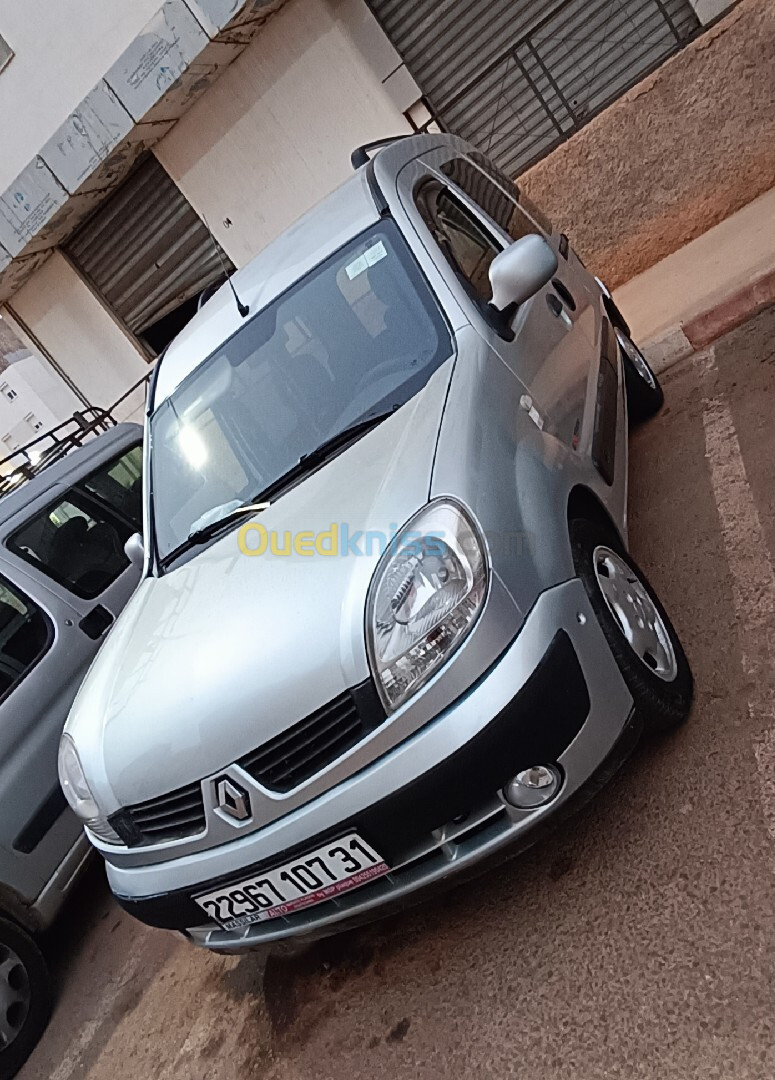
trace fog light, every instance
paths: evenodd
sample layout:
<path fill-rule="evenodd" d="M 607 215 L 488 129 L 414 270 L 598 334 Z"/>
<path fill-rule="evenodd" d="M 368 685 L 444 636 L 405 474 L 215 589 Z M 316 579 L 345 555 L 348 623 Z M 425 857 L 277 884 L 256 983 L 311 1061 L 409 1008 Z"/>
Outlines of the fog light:
<path fill-rule="evenodd" d="M 515 807 L 522 809 L 531 809 L 539 807 L 551 801 L 559 791 L 561 784 L 561 774 L 555 766 L 547 765 L 538 765 L 529 768 L 519 773 L 509 782 L 504 790 L 504 795 L 507 801 Z"/>

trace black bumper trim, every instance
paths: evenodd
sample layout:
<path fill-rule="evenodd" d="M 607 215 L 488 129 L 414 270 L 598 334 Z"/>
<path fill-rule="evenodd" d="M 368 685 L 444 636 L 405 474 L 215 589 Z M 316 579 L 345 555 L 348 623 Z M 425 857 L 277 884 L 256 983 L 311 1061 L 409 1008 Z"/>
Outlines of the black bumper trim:
<path fill-rule="evenodd" d="M 582 670 L 569 636 L 562 630 L 557 633 L 539 664 L 516 696 L 481 732 L 435 767 L 397 791 L 336 826 L 310 837 L 301 845 L 278 852 L 269 859 L 187 888 L 140 899 L 116 895 L 116 899 L 127 912 L 150 926 L 178 930 L 202 924 L 205 916 L 190 897 L 266 870 L 348 831 L 357 831 L 391 864 L 397 863 L 416 840 L 456 818 L 501 789 L 517 772 L 534 764 L 555 762 L 579 733 L 589 713 L 590 701 Z"/>

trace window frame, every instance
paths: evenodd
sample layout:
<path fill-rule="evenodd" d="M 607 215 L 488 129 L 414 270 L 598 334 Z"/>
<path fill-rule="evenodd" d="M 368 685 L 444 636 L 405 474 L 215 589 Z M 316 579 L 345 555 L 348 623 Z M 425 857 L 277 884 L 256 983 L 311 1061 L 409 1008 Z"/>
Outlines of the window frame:
<path fill-rule="evenodd" d="M 525 195 L 522 189 L 516 181 L 509 180 L 508 176 L 483 154 L 476 150 L 471 153 L 470 160 L 485 176 L 509 198 L 513 198 L 517 205 L 545 236 L 548 240 L 556 235 L 557 231 L 553 223 L 542 207 L 538 206 L 530 197 Z"/>
<path fill-rule="evenodd" d="M 46 642 L 34 660 L 26 667 L 24 671 L 4 692 L 0 693 L 0 706 L 4 703 L 15 693 L 31 672 L 35 670 L 44 658 L 49 655 L 54 645 L 56 637 L 54 623 L 50 614 L 39 601 L 30 596 L 29 592 L 10 579 L 6 573 L 0 573 L 0 586 L 15 594 L 29 607 L 34 608 L 43 619 L 46 630 Z"/>
<path fill-rule="evenodd" d="M 429 312 L 439 335 L 438 354 L 428 368 L 414 374 L 408 382 L 414 387 L 404 403 L 415 397 L 430 379 L 434 372 L 455 354 L 455 334 L 449 316 L 404 230 L 390 214 L 349 236 L 335 249 L 327 254 L 284 288 L 251 316 L 251 320 L 259 318 L 273 307 L 278 307 L 310 278 L 324 272 L 352 246 L 368 243 L 369 239 L 384 229 L 395 234 L 390 238 L 410 279 L 413 274 L 424 284 L 429 302 Z M 158 497 L 154 488 L 153 470 L 149 469 L 147 479 L 147 507 L 149 530 L 146 545 L 151 554 L 152 572 L 161 577 L 197 553 L 184 545 L 161 554 L 156 521 L 156 503 Z M 245 328 L 244 323 L 224 340 L 186 376 L 184 380 L 160 402 L 156 403 L 152 380 L 148 406 L 147 435 L 149 451 L 153 445 L 154 433 L 154 420 L 161 409 L 195 378 L 198 372 L 219 354 L 225 351 L 230 344 Z M 442 340 L 449 343 L 449 350 L 441 348 Z M 207 544 L 214 544 L 219 537 L 215 536 Z M 200 552 L 208 545 L 198 545 Z"/>

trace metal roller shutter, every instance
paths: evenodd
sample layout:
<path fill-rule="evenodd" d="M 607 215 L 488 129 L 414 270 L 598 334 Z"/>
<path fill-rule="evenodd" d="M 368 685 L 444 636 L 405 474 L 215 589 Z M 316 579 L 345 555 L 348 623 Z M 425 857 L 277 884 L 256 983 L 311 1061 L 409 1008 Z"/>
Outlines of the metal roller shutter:
<path fill-rule="evenodd" d="M 67 254 L 105 300 L 108 305 L 133 333 L 138 335 L 223 276 L 223 270 L 215 247 L 205 226 L 172 180 L 155 158 L 149 157 L 137 168 L 117 193 L 108 199 L 74 236 L 66 247 Z"/>
<path fill-rule="evenodd" d="M 676 50 L 700 28 L 690 0 L 457 0 L 368 0 L 370 7 L 412 72 L 437 119 L 448 129 L 470 140 L 513 175 L 562 141 Z"/>

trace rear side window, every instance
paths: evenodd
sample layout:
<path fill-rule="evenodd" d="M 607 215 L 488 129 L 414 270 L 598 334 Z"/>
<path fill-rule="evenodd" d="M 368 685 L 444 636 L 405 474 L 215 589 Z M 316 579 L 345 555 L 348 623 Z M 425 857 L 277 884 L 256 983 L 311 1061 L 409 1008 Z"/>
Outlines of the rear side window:
<path fill-rule="evenodd" d="M 9 550 L 82 599 L 94 599 L 110 586 L 129 565 L 123 546 L 131 534 L 141 529 L 141 484 L 142 452 L 139 446 L 90 475 L 54 503 L 31 518 L 8 539 Z"/>
<path fill-rule="evenodd" d="M 34 602 L 4 579 L 0 578 L 0 701 L 12 690 L 49 648 L 52 638 L 49 620 Z"/>

